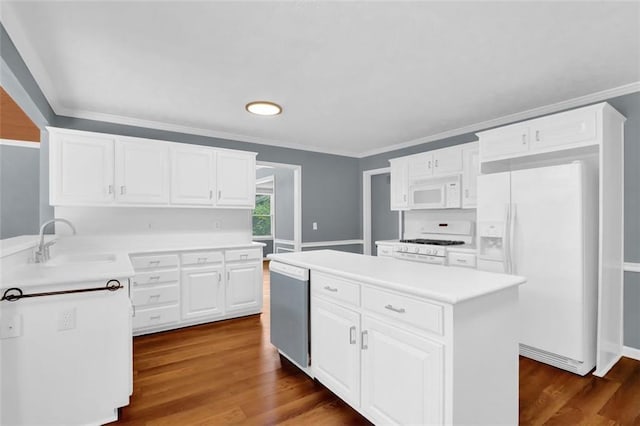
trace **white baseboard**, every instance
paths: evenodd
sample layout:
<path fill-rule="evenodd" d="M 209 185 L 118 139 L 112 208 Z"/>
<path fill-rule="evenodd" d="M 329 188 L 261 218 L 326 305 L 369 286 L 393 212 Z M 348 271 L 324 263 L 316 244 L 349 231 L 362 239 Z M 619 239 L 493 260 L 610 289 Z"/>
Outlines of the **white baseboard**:
<path fill-rule="evenodd" d="M 626 346 L 623 346 L 623 348 L 622 355 L 626 357 L 634 359 L 640 361 L 640 349 L 630 347 Z"/>
<path fill-rule="evenodd" d="M 625 262 L 623 266 L 624 271 L 631 272 L 640 272 L 640 263 Z"/>
<path fill-rule="evenodd" d="M 334 241 L 329 241 L 307 242 L 301 244 L 302 248 L 317 247 L 327 247 L 331 246 L 350 245 L 355 245 L 362 244 L 365 242 L 362 240 L 338 240 Z"/>

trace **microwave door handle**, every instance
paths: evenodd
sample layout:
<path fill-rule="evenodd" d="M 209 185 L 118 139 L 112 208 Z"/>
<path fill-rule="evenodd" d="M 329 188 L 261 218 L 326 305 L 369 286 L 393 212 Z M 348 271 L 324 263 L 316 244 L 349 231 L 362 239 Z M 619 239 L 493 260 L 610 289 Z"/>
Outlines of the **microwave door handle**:
<path fill-rule="evenodd" d="M 502 239 L 503 245 L 502 249 L 503 253 L 503 264 L 505 273 L 510 273 L 510 249 L 509 245 L 510 215 L 510 204 L 505 204 L 504 213 L 503 228 L 503 232 Z"/>

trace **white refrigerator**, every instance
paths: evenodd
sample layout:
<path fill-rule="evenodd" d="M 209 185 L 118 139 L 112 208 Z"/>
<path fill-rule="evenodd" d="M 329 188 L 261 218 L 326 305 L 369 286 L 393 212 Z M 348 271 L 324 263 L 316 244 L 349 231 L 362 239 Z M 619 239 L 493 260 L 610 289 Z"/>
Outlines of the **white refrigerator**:
<path fill-rule="evenodd" d="M 597 260 L 598 216 L 596 176 L 587 164 L 580 162 L 483 175 L 478 177 L 478 204 L 477 209 L 479 254 L 478 269 L 526 276 L 527 281 L 520 289 L 520 351 L 522 355 L 583 375 L 589 372 L 595 365 L 596 343 Z"/>

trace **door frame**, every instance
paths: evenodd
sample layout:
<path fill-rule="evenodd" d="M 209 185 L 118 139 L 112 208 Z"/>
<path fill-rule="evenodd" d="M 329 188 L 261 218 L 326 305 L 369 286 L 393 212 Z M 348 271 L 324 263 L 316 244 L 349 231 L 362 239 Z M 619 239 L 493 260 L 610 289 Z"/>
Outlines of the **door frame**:
<path fill-rule="evenodd" d="M 301 251 L 302 223 L 301 189 L 301 166 L 292 164 L 263 161 L 256 161 L 256 165 L 268 166 L 278 168 L 284 168 L 292 170 L 294 174 L 294 237 L 293 241 L 294 251 Z M 274 194 L 275 192 L 275 185 L 274 187 Z M 274 243 L 275 241 L 275 234 L 274 237 Z"/>
<path fill-rule="evenodd" d="M 371 182 L 372 176 L 390 173 L 390 167 L 386 167 L 384 168 L 372 169 L 363 171 L 362 180 L 363 188 L 362 192 L 363 196 L 362 222 L 363 226 L 363 253 L 366 255 L 371 255 L 372 232 L 371 225 L 371 218 L 372 214 L 371 203 Z M 398 232 L 399 238 L 402 234 L 402 226 L 403 216 L 401 210 L 399 214 Z"/>

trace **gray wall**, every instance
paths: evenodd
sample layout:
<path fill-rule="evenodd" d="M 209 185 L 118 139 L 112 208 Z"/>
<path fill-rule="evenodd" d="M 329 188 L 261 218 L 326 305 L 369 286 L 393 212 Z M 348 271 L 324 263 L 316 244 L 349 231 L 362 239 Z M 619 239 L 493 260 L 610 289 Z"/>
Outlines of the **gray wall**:
<path fill-rule="evenodd" d="M 26 234 L 37 234 L 39 229 L 39 168 L 40 156 L 39 149 L 4 145 L 0 145 L 0 240 Z"/>
<path fill-rule="evenodd" d="M 294 240 L 294 170 L 283 168 L 275 168 L 274 173 L 275 199 L 275 239 L 290 240 Z"/>
<path fill-rule="evenodd" d="M 331 246 L 311 247 L 303 247 L 302 250 L 303 251 L 326 250 L 324 249 L 333 250 L 354 253 L 362 254 L 363 252 L 361 244 L 350 244 L 346 245 Z"/>

